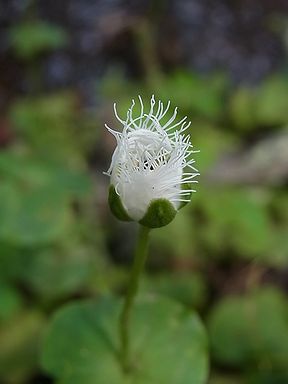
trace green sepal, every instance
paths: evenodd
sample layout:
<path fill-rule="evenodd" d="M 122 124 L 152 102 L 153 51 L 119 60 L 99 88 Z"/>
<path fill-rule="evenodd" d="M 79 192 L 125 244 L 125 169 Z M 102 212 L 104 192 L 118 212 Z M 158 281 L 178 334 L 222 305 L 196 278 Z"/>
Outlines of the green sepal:
<path fill-rule="evenodd" d="M 109 190 L 108 201 L 111 211 L 115 217 L 122 221 L 133 221 L 129 216 L 124 207 L 122 203 L 119 195 L 117 194 L 115 189 L 113 185 L 110 185 Z"/>
<path fill-rule="evenodd" d="M 192 189 L 192 184 L 190 183 L 186 183 L 181 185 L 181 190 L 188 190 Z M 188 202 L 181 202 L 178 209 L 180 210 L 182 208 L 188 204 Z M 189 200 L 191 198 L 192 192 L 190 192 L 189 196 Z"/>
<path fill-rule="evenodd" d="M 142 219 L 138 222 L 142 225 L 151 228 L 157 228 L 165 226 L 169 224 L 174 218 L 177 212 L 173 205 L 166 199 L 156 199 L 151 201 L 146 213 Z"/>

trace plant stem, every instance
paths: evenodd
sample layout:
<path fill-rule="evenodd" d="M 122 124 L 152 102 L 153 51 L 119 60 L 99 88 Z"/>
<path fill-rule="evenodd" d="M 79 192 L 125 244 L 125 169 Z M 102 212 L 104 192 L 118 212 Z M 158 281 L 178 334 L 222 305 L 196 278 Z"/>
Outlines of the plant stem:
<path fill-rule="evenodd" d="M 130 275 L 128 287 L 124 303 L 120 317 L 120 321 L 119 325 L 121 348 L 120 353 L 121 353 L 120 357 L 124 371 L 129 371 L 131 367 L 130 364 L 130 338 L 129 331 L 131 311 L 133 306 L 134 300 L 138 290 L 139 282 L 140 275 L 144 268 L 145 263 L 147 258 L 148 244 L 148 237 L 150 229 L 144 226 L 140 225 L 139 230 L 138 238 L 136 246 L 135 255 L 132 268 Z"/>

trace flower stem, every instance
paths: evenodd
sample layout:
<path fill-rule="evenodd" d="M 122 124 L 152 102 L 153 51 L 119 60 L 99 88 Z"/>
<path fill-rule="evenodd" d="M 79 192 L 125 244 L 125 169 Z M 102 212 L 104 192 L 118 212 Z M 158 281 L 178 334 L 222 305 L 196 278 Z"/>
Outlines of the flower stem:
<path fill-rule="evenodd" d="M 148 237 L 150 228 L 140 225 L 138 237 L 133 264 L 131 272 L 127 291 L 124 303 L 120 317 L 120 321 L 119 325 L 121 348 L 120 353 L 121 353 L 120 357 L 124 371 L 129 371 L 131 367 L 130 356 L 130 340 L 129 329 L 131 312 L 134 301 L 136 295 L 138 290 L 139 282 L 140 275 L 143 270 L 147 258 L 148 244 Z"/>

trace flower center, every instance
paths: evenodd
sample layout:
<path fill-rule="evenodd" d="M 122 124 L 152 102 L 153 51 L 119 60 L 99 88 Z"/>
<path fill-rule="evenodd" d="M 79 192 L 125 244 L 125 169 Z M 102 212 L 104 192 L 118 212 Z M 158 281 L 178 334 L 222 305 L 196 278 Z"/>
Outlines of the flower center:
<path fill-rule="evenodd" d="M 167 150 L 171 150 L 171 146 L 170 141 L 167 135 L 163 137 L 163 133 L 150 131 L 146 129 L 138 129 L 128 133 L 128 141 L 129 149 L 131 150 L 140 148 L 144 150 L 153 151 L 158 151 L 162 147 L 166 148 Z"/>
<path fill-rule="evenodd" d="M 160 132 L 155 132 L 144 129 L 138 129 L 128 133 L 127 137 L 128 149 L 130 155 L 133 160 L 134 166 L 139 169 L 144 170 L 148 170 L 153 171 L 160 165 L 167 161 L 171 150 L 172 149 L 170 141 L 167 135 L 160 134 Z"/>

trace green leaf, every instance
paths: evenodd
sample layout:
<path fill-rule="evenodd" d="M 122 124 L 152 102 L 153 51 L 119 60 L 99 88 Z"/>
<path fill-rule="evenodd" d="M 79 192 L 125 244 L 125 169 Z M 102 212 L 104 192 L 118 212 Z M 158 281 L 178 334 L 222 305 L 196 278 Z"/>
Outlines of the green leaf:
<path fill-rule="evenodd" d="M 149 111 L 151 93 L 155 93 L 156 98 L 166 103 L 171 99 L 170 115 L 168 119 L 169 112 L 162 120 L 163 123 L 170 118 L 174 107 L 178 106 L 181 113 L 193 114 L 194 118 L 198 116 L 205 119 L 210 119 L 214 121 L 222 116 L 225 105 L 225 95 L 228 83 L 226 75 L 220 74 L 214 74 L 210 76 L 200 76 L 196 73 L 182 71 L 178 71 L 168 76 L 157 77 L 157 82 L 151 83 L 151 87 L 148 89 L 139 84 L 128 82 L 126 77 L 123 73 L 117 72 L 109 72 L 102 82 L 102 93 L 115 100 L 121 99 L 121 103 L 119 103 L 119 112 L 120 116 L 125 116 L 128 108 L 131 106 L 131 99 L 135 97 L 139 92 L 140 88 L 145 107 Z M 140 107 L 137 102 L 134 108 L 135 116 L 140 112 Z"/>
<path fill-rule="evenodd" d="M 91 186 L 90 180 L 84 172 L 74 171 L 49 162 L 37 159 L 7 151 L 0 154 L 0 177 L 2 178 L 0 188 L 0 238 L 8 242 L 17 243 L 27 245 L 50 242 L 64 235 L 72 225 L 73 219 L 71 204 L 75 199 L 80 198 L 88 194 Z"/>
<path fill-rule="evenodd" d="M 195 73 L 177 72 L 172 75 L 165 77 L 161 80 L 161 87 L 158 83 L 157 91 L 157 95 L 163 102 L 171 100 L 173 106 L 181 106 L 181 110 L 192 112 L 194 115 L 214 120 L 220 117 L 224 108 L 224 93 L 227 87 L 227 77 L 218 74 L 207 77 L 202 77 Z"/>
<path fill-rule="evenodd" d="M 259 87 L 255 88 L 241 87 L 232 95 L 230 103 L 230 111 L 232 119 L 236 127 L 246 131 L 264 127 L 265 126 L 282 126 L 288 123 L 288 91 L 287 78 L 283 76 L 272 76 L 262 83 Z"/>
<path fill-rule="evenodd" d="M 261 260 L 273 264 L 274 233 L 267 209 L 269 199 L 264 190 L 236 188 L 219 188 L 212 191 L 202 190 L 200 196 L 198 196 L 198 203 L 200 203 L 206 220 L 201 230 L 204 242 L 214 250 L 235 249 L 237 253 L 244 257 L 257 257 Z M 267 256 L 271 254 L 270 260 Z"/>
<path fill-rule="evenodd" d="M 53 247 L 49 247 L 42 250 L 30 251 L 26 256 L 24 260 L 25 268 L 22 273 L 22 278 L 35 293 L 37 296 L 41 296 L 45 298 L 64 298 L 86 287 L 92 273 L 95 272 L 95 266 L 92 261 L 92 255 L 88 251 L 88 249 L 76 243 L 71 238 L 68 246 L 60 245 Z M 93 260 L 95 256 L 93 253 Z"/>
<path fill-rule="evenodd" d="M 21 276 L 22 272 L 25 267 L 23 264 L 22 249 L 15 246 L 11 244 L 4 243 L 0 240 L 0 278 L 1 282 L 8 284 L 9 281 L 13 281 L 17 280 L 19 276 Z"/>
<path fill-rule="evenodd" d="M 23 59 L 31 59 L 44 51 L 60 48 L 67 44 L 68 40 L 68 36 L 61 27 L 41 21 L 32 21 L 19 24 L 16 24 L 10 29 L 9 34 L 11 44 L 17 56 Z"/>
<path fill-rule="evenodd" d="M 52 160 L 62 160 L 65 164 L 69 158 L 69 166 L 79 166 L 83 165 L 83 160 L 81 152 L 82 148 L 82 136 L 87 130 L 86 124 L 81 120 L 77 114 L 76 101 L 74 93 L 65 92 L 63 93 L 53 94 L 35 98 L 29 97 L 20 99 L 13 104 L 10 110 L 10 118 L 13 124 L 13 127 L 17 134 L 18 140 L 22 140 L 24 144 L 30 148 L 40 158 L 48 158 Z M 38 133 L 41 128 L 41 134 Z"/>
<path fill-rule="evenodd" d="M 230 101 L 230 109 L 231 117 L 236 127 L 239 127 L 241 130 L 246 131 L 253 129 L 257 125 L 256 118 L 255 106 L 256 94 L 256 89 L 242 87 L 236 90 L 232 95 Z"/>
<path fill-rule="evenodd" d="M 21 296 L 13 286 L 10 286 L 1 282 L 0 285 L 0 321 L 7 321 L 21 309 L 23 304 Z"/>
<path fill-rule="evenodd" d="M 210 315 L 209 323 L 208 323 L 212 348 L 212 353 L 216 361 L 234 367 L 243 367 L 254 364 L 255 369 L 271 371 L 277 369 L 280 371 L 288 368 L 288 328 L 286 309 L 287 304 L 283 295 L 275 289 L 267 288 L 258 291 L 252 292 L 249 296 L 225 298 L 216 306 Z"/>
<path fill-rule="evenodd" d="M 129 384 L 205 384 L 207 379 L 207 349 L 205 332 L 196 314 L 183 308 L 172 302 L 163 299 L 151 298 L 139 300 L 134 308 L 131 326 L 131 352 L 133 371 L 129 374 L 124 374 L 119 363 L 118 322 L 120 310 L 120 303 L 114 299 L 103 299 L 97 302 L 89 301 L 70 305 L 58 312 L 50 325 L 43 349 L 42 362 L 43 367 L 63 384 L 71 383 L 76 384 Z"/>
<path fill-rule="evenodd" d="M 53 195 L 49 189 L 42 188 L 32 189 L 19 189 L 13 184 L 7 183 L 0 186 L 0 238 L 4 239 L 5 241 L 28 245 L 40 243 L 47 243 L 65 234 L 69 227 L 71 216 L 66 201 L 61 196 Z"/>
<path fill-rule="evenodd" d="M 192 257 L 196 256 L 196 247 L 195 230 L 193 227 L 193 219 L 191 215 L 191 211 L 188 209 L 181 210 L 180 214 L 176 215 L 175 219 L 163 230 L 156 230 L 151 232 L 151 237 L 153 240 L 151 243 L 153 250 L 155 249 L 155 253 L 157 253 L 157 258 L 162 258 L 167 261 L 167 257 L 186 258 L 190 259 L 192 255 Z"/>
<path fill-rule="evenodd" d="M 143 292 L 150 292 L 155 294 L 162 295 L 178 301 L 186 305 L 198 308 L 203 306 L 206 301 L 207 295 L 207 289 L 203 277 L 199 273 L 177 272 L 179 273 L 172 272 L 174 273 L 162 273 L 158 275 L 147 276 L 143 281 L 141 288 Z"/>
<path fill-rule="evenodd" d="M 272 125 L 280 125 L 287 124 L 288 120 L 288 89 L 287 78 L 279 76 L 273 76 L 264 82 L 261 86 L 258 91 L 259 92 L 255 111 L 258 124 L 263 126 Z"/>
<path fill-rule="evenodd" d="M 54 193 L 67 197 L 68 196 L 75 198 L 85 196 L 90 190 L 91 186 L 91 182 L 86 172 L 78 170 L 74 170 L 59 164 L 46 160 L 41 160 L 31 156 L 27 156 L 7 151 L 2 151 L 0 154 L 0 175 L 8 181 L 14 183 L 18 183 L 19 188 L 25 189 L 34 188 L 45 188 Z"/>
<path fill-rule="evenodd" d="M 200 170 L 202 175 L 205 170 L 209 170 L 221 156 L 226 153 L 234 150 L 238 147 L 237 143 L 237 139 L 229 133 L 221 131 L 221 128 L 216 126 L 198 121 L 193 120 L 193 125 L 190 131 L 191 137 L 191 141 L 193 145 L 196 150 L 200 149 L 200 152 L 193 155 L 196 161 L 196 168 Z M 192 195 L 192 201 L 197 197 L 198 193 Z M 201 175 L 200 180 L 199 187 L 197 184 L 197 192 L 201 186 Z"/>

